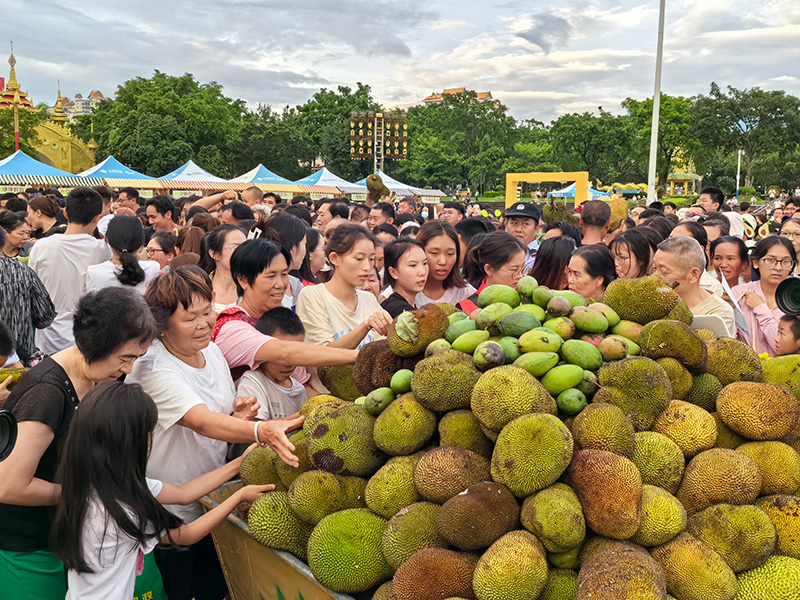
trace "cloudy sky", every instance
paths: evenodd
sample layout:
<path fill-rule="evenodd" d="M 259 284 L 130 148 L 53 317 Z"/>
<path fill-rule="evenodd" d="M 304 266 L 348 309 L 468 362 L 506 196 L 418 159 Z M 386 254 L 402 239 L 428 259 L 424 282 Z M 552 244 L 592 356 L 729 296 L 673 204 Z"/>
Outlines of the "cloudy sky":
<path fill-rule="evenodd" d="M 536 118 L 546 122 L 564 113 L 604 108 L 619 113 L 619 102 L 628 96 L 643 98 L 652 95 L 658 13 L 658 0 L 540 0 L 536 1 L 424 0 L 161 0 L 2 0 L 3 32 L 14 40 L 18 78 L 35 102 L 54 102 L 58 78 L 65 96 L 97 89 L 110 96 L 120 83 L 135 76 L 149 77 L 155 69 L 172 74 L 193 73 L 201 82 L 218 81 L 229 96 L 276 106 L 301 104 L 321 87 L 353 86 L 357 80 L 371 85 L 377 101 L 389 106 L 408 106 L 443 88 L 466 86 L 477 91 L 490 91 L 519 119 Z M 736 87 L 758 86 L 800 94 L 800 0 L 667 0 L 663 91 L 687 96 L 707 92 L 711 81 Z"/>

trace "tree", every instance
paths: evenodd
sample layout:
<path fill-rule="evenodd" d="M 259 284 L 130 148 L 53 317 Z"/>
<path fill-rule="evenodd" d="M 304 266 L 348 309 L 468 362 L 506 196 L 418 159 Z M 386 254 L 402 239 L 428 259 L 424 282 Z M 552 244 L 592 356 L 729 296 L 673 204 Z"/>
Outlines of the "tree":
<path fill-rule="evenodd" d="M 37 158 L 38 154 L 36 147 L 40 142 L 35 128 L 47 119 L 46 112 L 40 109 L 32 110 L 19 107 L 18 111 L 20 139 L 20 149 L 33 158 Z M 0 156 L 5 157 L 12 154 L 15 150 L 14 113 L 13 109 L 0 109 Z"/>

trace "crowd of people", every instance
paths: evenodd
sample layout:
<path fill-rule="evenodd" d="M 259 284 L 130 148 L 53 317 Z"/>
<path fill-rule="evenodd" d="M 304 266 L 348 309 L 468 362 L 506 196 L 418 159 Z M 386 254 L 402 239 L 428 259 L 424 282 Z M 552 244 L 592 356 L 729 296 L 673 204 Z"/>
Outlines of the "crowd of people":
<path fill-rule="evenodd" d="M 287 465 L 299 464 L 287 434 L 303 424 L 297 410 L 307 398 L 326 391 L 316 374 L 317 367 L 353 363 L 362 345 L 385 336 L 395 316 L 433 302 L 449 303 L 470 314 L 477 309 L 478 294 L 490 284 L 514 286 L 527 274 L 551 289 L 567 290 L 598 299 L 613 280 L 657 274 L 667 279 L 696 317 L 770 355 L 800 353 L 800 320 L 782 313 L 774 300 L 777 286 L 797 269 L 800 223 L 789 211 L 796 199 L 784 203 L 779 227 L 758 240 L 748 239 L 749 206 L 729 207 L 719 188 L 703 188 L 697 205 L 680 210 L 669 202 L 634 208 L 612 231 L 611 208 L 603 201 L 587 201 L 562 221 L 544 223 L 539 204 L 516 202 L 498 220 L 479 215 L 457 200 L 425 206 L 412 197 L 367 205 L 338 198 L 284 200 L 256 189 L 180 199 L 160 195 L 144 200 L 133 187 L 114 192 L 102 187 L 73 189 L 64 199 L 55 194 L 1 197 L 0 228 L 0 364 L 31 367 L 12 392 L 0 388 L 0 401 L 19 421 L 17 446 L 0 467 L 0 578 L 3 598 L 132 598 L 143 590 L 161 590 L 169 600 L 220 599 L 226 595 L 225 581 L 209 533 L 242 500 L 251 500 L 270 486 L 248 486 L 204 516 L 197 500 L 236 474 L 241 457 L 257 444 L 271 446 Z"/>

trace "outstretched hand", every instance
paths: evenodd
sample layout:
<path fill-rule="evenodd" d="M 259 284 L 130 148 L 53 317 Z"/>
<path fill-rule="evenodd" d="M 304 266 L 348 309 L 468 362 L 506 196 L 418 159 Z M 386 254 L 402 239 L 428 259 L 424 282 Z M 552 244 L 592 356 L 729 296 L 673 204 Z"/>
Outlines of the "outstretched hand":
<path fill-rule="evenodd" d="M 238 397 L 233 400 L 233 416 L 240 419 L 247 420 L 254 420 L 258 413 L 260 406 L 255 396 L 248 396 L 244 397 Z"/>
<path fill-rule="evenodd" d="M 239 496 L 239 500 L 245 502 L 253 502 L 264 493 L 275 490 L 275 486 L 271 484 L 267 485 L 248 485 L 243 487 L 238 490 Z"/>
<path fill-rule="evenodd" d="M 270 447 L 276 452 L 283 462 L 292 467 L 297 468 L 299 465 L 299 459 L 293 454 L 295 447 L 288 439 L 286 432 L 292 431 L 301 427 L 306 417 L 300 416 L 293 419 L 283 419 L 263 421 L 258 428 L 259 436 L 259 440 Z"/>

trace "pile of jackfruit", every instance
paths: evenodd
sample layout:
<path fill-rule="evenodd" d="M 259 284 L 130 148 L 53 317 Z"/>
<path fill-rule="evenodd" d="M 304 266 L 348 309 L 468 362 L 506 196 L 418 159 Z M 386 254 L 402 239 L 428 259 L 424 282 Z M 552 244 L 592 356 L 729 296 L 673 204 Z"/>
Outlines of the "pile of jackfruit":
<path fill-rule="evenodd" d="M 267 447 L 250 452 L 241 466 L 244 483 L 275 484 L 277 490 L 260 497 L 248 512 L 249 531 L 262 544 L 289 551 L 307 563 L 315 577 L 331 590 L 377 600 L 565 600 L 569 599 L 800 600 L 800 356 L 762 360 L 747 344 L 691 328 L 692 313 L 663 278 L 647 277 L 613 282 L 596 302 L 572 293 L 547 290 L 525 277 L 516 290 L 503 286 L 488 286 L 478 297 L 479 310 L 469 316 L 447 305 L 433 305 L 398 316 L 387 339 L 365 345 L 354 366 L 320 369 L 320 377 L 331 393 L 309 399 L 303 407 L 305 426 L 290 437 L 301 463 L 298 469 L 288 467 Z"/>

